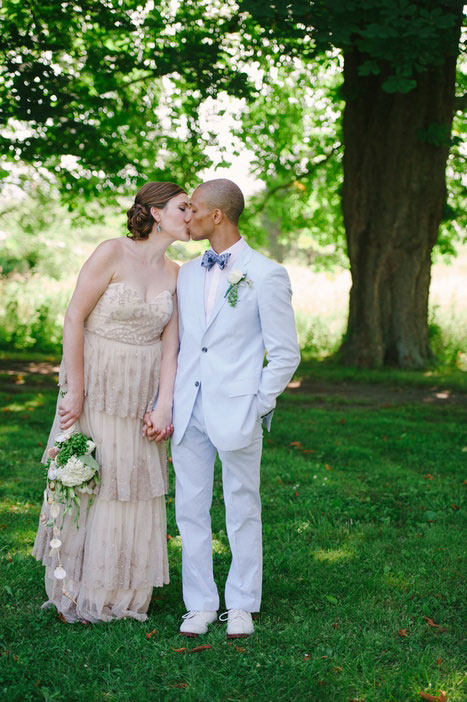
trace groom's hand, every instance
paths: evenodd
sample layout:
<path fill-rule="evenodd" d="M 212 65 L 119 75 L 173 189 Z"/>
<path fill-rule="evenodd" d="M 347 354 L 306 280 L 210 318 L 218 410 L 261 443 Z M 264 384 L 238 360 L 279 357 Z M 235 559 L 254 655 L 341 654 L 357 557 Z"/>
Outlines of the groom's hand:
<path fill-rule="evenodd" d="M 143 433 L 149 441 L 155 441 L 158 443 L 164 440 L 168 440 L 173 433 L 174 428 L 171 422 L 171 413 L 165 411 L 157 407 L 151 412 L 144 415 Z"/>

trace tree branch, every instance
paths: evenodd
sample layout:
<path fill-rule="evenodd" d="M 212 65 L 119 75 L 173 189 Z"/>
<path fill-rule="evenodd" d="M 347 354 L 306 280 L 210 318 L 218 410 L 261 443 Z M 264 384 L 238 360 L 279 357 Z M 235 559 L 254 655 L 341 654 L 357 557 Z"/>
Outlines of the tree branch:
<path fill-rule="evenodd" d="M 321 158 L 312 163 L 312 167 L 307 169 L 304 173 L 297 175 L 291 180 L 285 183 L 282 183 L 271 188 L 267 191 L 262 201 L 252 213 L 253 216 L 262 211 L 265 207 L 268 201 L 276 192 L 290 188 L 294 183 L 310 176 L 321 166 L 328 162 L 341 147 L 340 143 L 332 147 L 331 151 L 326 154 L 324 158 Z"/>

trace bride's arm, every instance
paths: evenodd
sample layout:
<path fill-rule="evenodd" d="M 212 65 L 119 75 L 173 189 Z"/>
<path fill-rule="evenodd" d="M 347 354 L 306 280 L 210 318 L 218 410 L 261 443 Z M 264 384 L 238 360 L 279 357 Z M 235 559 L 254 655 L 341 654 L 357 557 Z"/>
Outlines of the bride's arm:
<path fill-rule="evenodd" d="M 63 336 L 63 359 L 66 371 L 68 391 L 60 403 L 58 409 L 61 429 L 67 429 L 78 419 L 81 413 L 84 397 L 84 321 L 95 306 L 114 275 L 118 251 L 118 240 L 110 240 L 100 244 L 83 266 L 79 274 L 76 286 L 65 316 Z"/>
<path fill-rule="evenodd" d="M 173 313 L 161 336 L 162 346 L 162 352 L 160 373 L 159 390 L 156 405 L 145 421 L 144 432 L 149 440 L 159 441 L 168 439 L 173 432 L 172 417 L 173 394 L 177 365 L 177 360 L 179 343 L 178 326 L 178 316 L 177 293 L 173 294 Z"/>

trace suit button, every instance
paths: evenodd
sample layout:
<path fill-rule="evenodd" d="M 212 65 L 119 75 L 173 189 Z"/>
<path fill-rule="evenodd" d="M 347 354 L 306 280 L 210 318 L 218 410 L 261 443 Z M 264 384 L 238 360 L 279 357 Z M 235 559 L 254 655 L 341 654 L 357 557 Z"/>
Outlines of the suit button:
<path fill-rule="evenodd" d="M 206 353 L 208 349 L 206 348 L 208 347 L 203 347 L 202 350 L 202 352 Z"/>
<path fill-rule="evenodd" d="M 194 383 L 197 388 L 200 384 L 199 381 L 195 381 L 195 383 Z"/>

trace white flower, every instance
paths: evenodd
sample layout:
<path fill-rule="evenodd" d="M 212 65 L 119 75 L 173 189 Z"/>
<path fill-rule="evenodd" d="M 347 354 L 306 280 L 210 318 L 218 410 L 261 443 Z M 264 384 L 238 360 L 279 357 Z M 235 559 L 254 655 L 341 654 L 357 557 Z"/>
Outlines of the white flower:
<path fill-rule="evenodd" d="M 71 487 L 77 486 L 93 477 L 95 470 L 82 462 L 73 455 L 62 468 L 58 469 L 57 474 L 57 479 L 61 481 L 64 486 Z"/>
<path fill-rule="evenodd" d="M 71 427 L 55 436 L 55 442 L 58 443 L 62 443 L 64 442 L 72 436 L 72 434 L 76 432 L 76 426 L 74 423 Z"/>
<path fill-rule="evenodd" d="M 75 491 L 78 493 L 83 494 L 87 494 L 92 495 L 93 493 L 93 489 L 88 485 L 84 485 L 76 487 Z"/>
<path fill-rule="evenodd" d="M 54 571 L 54 575 L 56 579 L 63 580 L 66 576 L 66 572 L 64 568 L 60 566 L 57 566 Z"/>
<path fill-rule="evenodd" d="M 50 516 L 53 518 L 57 518 L 59 515 L 59 507 L 57 503 L 52 503 L 50 507 Z"/>
<path fill-rule="evenodd" d="M 47 476 L 49 480 L 55 480 L 57 477 L 57 464 L 53 461 L 52 461 L 49 467 Z"/>
<path fill-rule="evenodd" d="M 57 538 L 55 538 L 50 541 L 50 547 L 53 549 L 59 549 L 62 544 L 61 540 Z"/>
<path fill-rule="evenodd" d="M 233 269 L 229 275 L 228 278 L 228 282 L 233 285 L 234 285 L 238 284 L 245 275 L 243 272 L 238 269 Z"/>
<path fill-rule="evenodd" d="M 86 446 L 86 455 L 90 455 L 94 449 L 95 449 L 96 445 L 92 440 L 88 440 Z"/>

